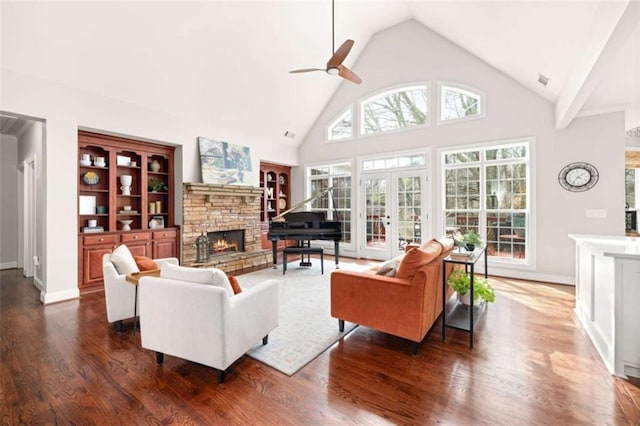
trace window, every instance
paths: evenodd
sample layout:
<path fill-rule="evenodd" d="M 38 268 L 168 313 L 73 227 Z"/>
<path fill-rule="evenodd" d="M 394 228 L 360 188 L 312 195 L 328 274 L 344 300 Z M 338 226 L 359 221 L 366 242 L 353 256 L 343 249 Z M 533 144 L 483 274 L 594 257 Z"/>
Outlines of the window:
<path fill-rule="evenodd" d="M 428 93 L 427 84 L 413 86 L 405 87 L 384 92 L 364 100 L 361 104 L 361 134 L 370 134 L 405 128 L 409 128 L 428 124 Z"/>
<path fill-rule="evenodd" d="M 341 114 L 329 125 L 328 130 L 328 137 L 327 135 L 329 141 L 337 141 L 349 139 L 353 138 L 352 129 L 352 110 L 353 109 L 349 108 Z"/>
<path fill-rule="evenodd" d="M 308 198 L 330 187 L 333 187 L 332 195 L 326 194 L 310 203 L 310 210 L 317 211 L 325 211 L 327 220 L 337 220 L 342 222 L 342 243 L 350 244 L 352 235 L 351 214 L 351 195 L 352 191 L 351 176 L 351 162 L 344 162 L 335 164 L 311 166 L 307 168 L 307 187 L 309 191 Z"/>
<path fill-rule="evenodd" d="M 362 167 L 363 171 L 371 171 L 389 169 L 424 166 L 426 162 L 425 154 L 411 154 L 407 155 L 402 155 L 385 158 L 378 158 L 371 160 L 364 160 L 362 163 Z"/>
<path fill-rule="evenodd" d="M 480 116 L 484 114 L 482 108 L 482 101 L 483 97 L 481 94 L 466 88 L 459 86 L 444 84 L 439 84 L 440 108 L 439 121 L 457 120 Z"/>
<path fill-rule="evenodd" d="M 444 211 L 446 231 L 459 230 L 464 233 L 469 230 L 477 231 L 487 243 L 488 256 L 520 263 L 528 263 L 530 203 L 529 141 L 505 145 L 443 152 L 442 157 Z"/>

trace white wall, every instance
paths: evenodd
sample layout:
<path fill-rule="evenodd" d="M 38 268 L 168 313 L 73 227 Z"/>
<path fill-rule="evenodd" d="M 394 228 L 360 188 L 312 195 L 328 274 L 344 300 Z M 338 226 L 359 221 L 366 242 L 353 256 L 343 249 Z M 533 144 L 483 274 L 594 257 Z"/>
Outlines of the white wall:
<path fill-rule="evenodd" d="M 197 137 L 203 136 L 251 147 L 255 181 L 253 186 L 258 186 L 259 160 L 291 164 L 297 164 L 296 150 L 292 147 L 275 145 L 267 140 L 248 139 L 240 129 L 227 129 L 224 123 L 217 123 L 214 118 L 206 122 L 198 122 L 176 115 L 169 115 L 112 99 L 93 95 L 29 76 L 2 69 L 0 77 L 0 85 L 3 89 L 1 110 L 46 119 L 46 136 L 44 154 L 43 177 L 45 184 L 44 206 L 45 222 L 44 254 L 42 259 L 44 288 L 41 298 L 43 304 L 78 297 L 77 278 L 78 252 L 77 247 L 77 179 L 78 175 L 77 134 L 79 128 L 103 131 L 156 142 L 172 144 L 181 149 L 178 156 L 183 164 L 177 164 L 177 178 L 185 182 L 200 182 L 200 176 Z M 176 208 L 181 218 L 181 199 L 177 199 Z"/>
<path fill-rule="evenodd" d="M 437 153 L 439 148 L 513 139 L 530 136 L 535 138 L 536 167 L 532 172 L 536 197 L 535 222 L 537 250 L 534 257 L 537 261 L 532 270 L 497 270 L 489 264 L 490 272 L 539 280 L 572 283 L 574 274 L 574 246 L 566 235 L 571 232 L 624 235 L 624 117 L 622 113 L 576 119 L 566 130 L 555 131 L 553 105 L 484 62 L 415 21 L 407 21 L 375 35 L 352 68 L 364 79 L 362 85 L 343 83 L 308 134 L 300 149 L 300 164 L 337 159 L 354 158 L 360 155 L 430 147 L 433 155 L 433 177 L 437 178 Z M 425 81 L 431 82 L 432 108 L 435 112 L 438 80 L 459 83 L 476 88 L 486 93 L 486 117 L 457 124 L 436 125 L 435 114 L 431 115 L 431 125 L 425 128 L 389 134 L 363 137 L 347 142 L 327 144 L 325 135 L 327 124 L 349 105 L 379 90 L 402 83 Z M 600 172 L 600 180 L 596 187 L 586 193 L 569 193 L 560 187 L 557 180 L 558 173 L 563 166 L 576 161 L 592 162 Z M 606 219 L 585 219 L 585 209 L 606 209 Z M 441 211 L 438 188 L 434 187 L 432 205 L 435 212 Z M 295 199 L 302 199 L 302 186 L 296 186 L 293 194 Z M 299 182 L 303 177 L 301 168 L 294 173 L 294 182 Z M 434 230 L 443 229 L 441 223 L 435 223 Z M 531 78 L 538 77 L 534 69 Z"/>
<path fill-rule="evenodd" d="M 18 142 L 15 136 L 0 135 L 0 201 L 0 243 L 0 269 L 5 269 L 16 268 L 18 263 L 18 213 L 16 199 L 17 201 L 17 176 Z"/>

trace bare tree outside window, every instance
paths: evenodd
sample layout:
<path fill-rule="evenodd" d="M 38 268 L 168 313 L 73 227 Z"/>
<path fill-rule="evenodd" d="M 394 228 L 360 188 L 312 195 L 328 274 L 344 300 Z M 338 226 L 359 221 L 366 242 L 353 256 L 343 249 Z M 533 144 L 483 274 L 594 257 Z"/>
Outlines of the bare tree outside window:
<path fill-rule="evenodd" d="M 329 127 L 329 131 L 328 140 L 334 141 L 346 139 L 350 139 L 352 136 L 352 113 L 351 108 L 339 116 Z"/>
<path fill-rule="evenodd" d="M 481 112 L 481 95 L 460 88 L 445 86 L 441 86 L 441 97 L 440 120 L 454 120 L 479 115 Z"/>
<path fill-rule="evenodd" d="M 418 126 L 427 123 L 428 101 L 427 91 L 426 87 L 410 87 L 384 93 L 365 100 L 362 104 L 362 130 L 364 134 L 377 133 L 397 129 Z"/>

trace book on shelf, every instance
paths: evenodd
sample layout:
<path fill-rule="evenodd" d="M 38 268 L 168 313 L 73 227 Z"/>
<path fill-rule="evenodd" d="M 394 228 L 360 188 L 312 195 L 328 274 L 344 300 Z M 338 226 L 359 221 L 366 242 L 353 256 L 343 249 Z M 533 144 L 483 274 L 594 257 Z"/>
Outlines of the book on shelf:
<path fill-rule="evenodd" d="M 121 210 L 117 213 L 122 214 L 138 214 L 138 211 L 136 210 Z"/>
<path fill-rule="evenodd" d="M 84 228 L 83 226 L 83 232 L 86 233 L 93 233 L 104 232 L 104 228 L 102 226 L 98 226 L 94 227 L 85 226 Z"/>

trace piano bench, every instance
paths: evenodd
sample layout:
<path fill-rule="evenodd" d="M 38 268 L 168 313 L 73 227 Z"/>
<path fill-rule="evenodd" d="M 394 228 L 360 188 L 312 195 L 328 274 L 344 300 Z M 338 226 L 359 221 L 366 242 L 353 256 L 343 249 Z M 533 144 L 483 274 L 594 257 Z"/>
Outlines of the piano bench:
<path fill-rule="evenodd" d="M 286 272 L 287 268 L 287 258 L 288 254 L 298 254 L 303 255 L 301 265 L 305 265 L 304 258 L 304 255 L 319 254 L 321 262 L 321 273 L 324 274 L 323 259 L 323 248 L 309 247 L 291 246 L 283 248 L 283 276 Z M 310 260 L 309 262 L 306 262 L 306 266 L 311 266 Z"/>

